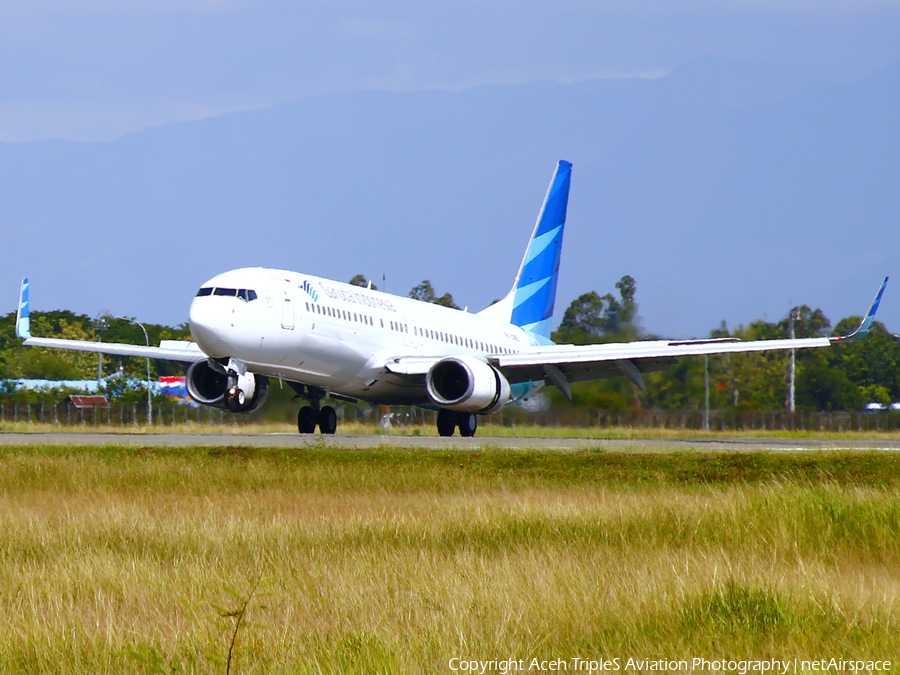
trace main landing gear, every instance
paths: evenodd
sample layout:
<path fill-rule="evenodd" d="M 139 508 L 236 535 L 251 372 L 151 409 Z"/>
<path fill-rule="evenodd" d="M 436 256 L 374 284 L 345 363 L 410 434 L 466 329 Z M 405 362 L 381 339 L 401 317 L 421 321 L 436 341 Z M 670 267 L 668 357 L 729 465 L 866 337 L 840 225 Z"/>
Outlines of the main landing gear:
<path fill-rule="evenodd" d="M 326 395 L 323 390 L 313 387 L 306 387 L 302 385 L 292 386 L 299 397 L 307 400 L 311 404 L 301 408 L 298 413 L 298 429 L 301 434 L 311 434 L 315 432 L 317 425 L 322 434 L 332 435 L 336 432 L 337 424 L 337 415 L 335 409 L 331 406 L 320 406 L 322 398 Z"/>
<path fill-rule="evenodd" d="M 471 413 L 454 411 L 445 409 L 441 409 L 438 413 L 437 420 L 437 427 L 439 435 L 443 437 L 449 437 L 453 435 L 456 428 L 458 427 L 462 437 L 473 437 L 477 429 L 477 418 L 475 414 Z"/>

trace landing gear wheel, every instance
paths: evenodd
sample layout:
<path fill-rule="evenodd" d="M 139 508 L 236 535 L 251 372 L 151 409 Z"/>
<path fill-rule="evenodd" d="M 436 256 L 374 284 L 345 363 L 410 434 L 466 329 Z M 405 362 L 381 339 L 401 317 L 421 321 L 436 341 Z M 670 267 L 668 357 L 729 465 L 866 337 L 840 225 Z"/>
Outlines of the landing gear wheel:
<path fill-rule="evenodd" d="M 442 409 L 438 412 L 437 421 L 437 429 L 440 436 L 444 437 L 448 437 L 452 436 L 457 425 L 456 415 L 453 411 Z"/>
<path fill-rule="evenodd" d="M 225 400 L 226 406 L 231 412 L 239 412 L 244 408 L 246 401 L 246 395 L 240 388 L 234 387 L 226 392 Z"/>
<path fill-rule="evenodd" d="M 337 427 L 337 417 L 335 409 L 330 406 L 325 406 L 319 411 L 318 422 L 319 428 L 322 434 L 334 434 Z"/>
<path fill-rule="evenodd" d="M 475 414 L 469 413 L 458 413 L 458 425 L 461 436 L 466 437 L 472 437 L 475 435 L 477 428 L 477 418 Z"/>
<path fill-rule="evenodd" d="M 305 406 L 300 409 L 298 413 L 298 429 L 301 434 L 310 434 L 315 432 L 316 424 L 317 422 L 314 410 L 309 406 Z"/>

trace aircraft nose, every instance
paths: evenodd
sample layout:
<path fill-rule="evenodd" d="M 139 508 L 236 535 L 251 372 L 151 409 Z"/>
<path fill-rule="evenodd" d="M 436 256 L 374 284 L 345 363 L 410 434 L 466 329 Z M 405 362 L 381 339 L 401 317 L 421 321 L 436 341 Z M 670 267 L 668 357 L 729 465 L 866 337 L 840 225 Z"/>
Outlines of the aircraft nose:
<path fill-rule="evenodd" d="M 221 313 L 215 311 L 208 298 L 200 297 L 193 300 L 189 313 L 188 324 L 193 339 L 207 355 L 214 357 L 223 357 L 229 355 L 228 350 L 229 346 L 224 339 L 224 322 Z"/>

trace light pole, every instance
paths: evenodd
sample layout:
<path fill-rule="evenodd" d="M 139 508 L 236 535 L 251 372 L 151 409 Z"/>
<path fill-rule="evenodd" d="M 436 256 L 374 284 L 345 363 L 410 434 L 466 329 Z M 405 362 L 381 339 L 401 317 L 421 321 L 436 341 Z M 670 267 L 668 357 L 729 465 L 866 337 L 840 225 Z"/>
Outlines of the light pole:
<path fill-rule="evenodd" d="M 708 356 L 704 354 L 704 406 L 703 429 L 709 431 L 709 379 Z"/>
<path fill-rule="evenodd" d="M 93 321 L 94 328 L 98 335 L 98 342 L 102 342 L 102 335 L 109 327 L 110 314 L 104 309 Z M 102 353 L 98 352 L 98 360 L 97 381 L 98 391 L 102 384 Z"/>
<path fill-rule="evenodd" d="M 795 413 L 795 375 L 796 371 L 795 358 L 795 349 L 790 349 L 790 366 L 789 389 L 789 409 L 791 413 Z M 794 322 L 800 318 L 798 308 L 793 308 L 790 313 L 790 339 L 794 339 L 795 335 L 794 328 Z"/>
<path fill-rule="evenodd" d="M 152 426 L 152 407 L 151 386 L 150 363 L 150 359 L 146 357 L 147 373 L 147 383 L 148 405 L 148 426 Z M 136 320 L 125 317 L 117 316 L 112 318 L 114 318 L 127 321 L 141 328 L 145 336 L 145 340 L 148 347 L 150 346 L 147 332 L 143 324 Z"/>

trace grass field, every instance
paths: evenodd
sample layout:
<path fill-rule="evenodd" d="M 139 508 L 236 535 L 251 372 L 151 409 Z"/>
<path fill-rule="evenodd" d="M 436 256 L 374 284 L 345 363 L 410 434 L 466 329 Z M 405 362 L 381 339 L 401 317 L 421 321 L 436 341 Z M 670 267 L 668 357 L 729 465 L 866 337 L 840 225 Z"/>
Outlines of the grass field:
<path fill-rule="evenodd" d="M 656 427 L 602 426 L 551 426 L 529 425 L 509 426 L 483 423 L 476 432 L 479 438 L 568 438 L 601 439 L 718 439 L 741 438 L 882 439 L 900 439 L 900 431 L 857 430 L 837 432 L 806 430 L 707 430 Z M 52 433 L 61 431 L 76 433 L 166 434 L 170 433 L 185 434 L 199 433 L 204 434 L 298 434 L 296 424 L 281 422 L 258 422 L 235 424 L 184 423 L 148 426 L 144 425 L 87 425 L 75 424 L 62 426 L 29 422 L 8 422 L 0 422 L 0 433 Z M 337 436 L 343 435 L 422 436 L 438 436 L 434 425 L 412 425 L 396 426 L 386 429 L 377 425 L 351 422 L 340 424 Z"/>
<path fill-rule="evenodd" d="M 450 672 L 449 659 L 621 659 L 764 659 L 825 658 L 900 659 L 900 455 L 893 453 L 630 453 L 586 452 L 263 450 L 232 448 L 149 449 L 37 447 L 0 447 L 0 672 L 394 673 Z"/>

